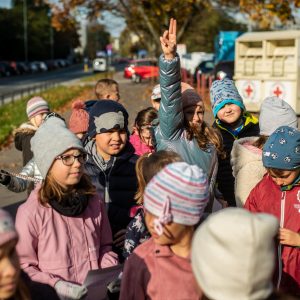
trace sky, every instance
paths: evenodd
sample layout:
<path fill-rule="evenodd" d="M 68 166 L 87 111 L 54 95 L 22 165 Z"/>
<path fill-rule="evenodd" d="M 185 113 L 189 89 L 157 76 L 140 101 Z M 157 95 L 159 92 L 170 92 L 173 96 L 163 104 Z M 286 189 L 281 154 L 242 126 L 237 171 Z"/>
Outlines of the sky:
<path fill-rule="evenodd" d="M 0 7 L 3 8 L 10 8 L 11 4 L 11 0 L 0 0 Z"/>

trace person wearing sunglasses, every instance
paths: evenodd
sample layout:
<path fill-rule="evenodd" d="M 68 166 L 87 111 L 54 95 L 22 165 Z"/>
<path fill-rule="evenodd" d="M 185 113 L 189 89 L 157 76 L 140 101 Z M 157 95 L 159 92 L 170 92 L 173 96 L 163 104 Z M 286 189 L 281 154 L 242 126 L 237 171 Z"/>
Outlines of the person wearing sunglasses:
<path fill-rule="evenodd" d="M 68 299 L 80 299 L 88 292 L 83 283 L 88 271 L 112 266 L 118 263 L 117 256 L 111 251 L 112 239 L 112 233 L 103 203 L 97 194 L 88 177 L 84 172 L 84 166 L 87 156 L 81 142 L 72 132 L 67 129 L 65 122 L 58 118 L 49 118 L 39 129 L 33 138 L 31 144 L 35 161 L 43 178 L 42 184 L 38 184 L 25 203 L 19 207 L 16 218 L 16 227 L 21 236 L 17 248 L 20 259 L 20 266 L 29 276 L 37 281 L 53 286 L 59 295 Z"/>

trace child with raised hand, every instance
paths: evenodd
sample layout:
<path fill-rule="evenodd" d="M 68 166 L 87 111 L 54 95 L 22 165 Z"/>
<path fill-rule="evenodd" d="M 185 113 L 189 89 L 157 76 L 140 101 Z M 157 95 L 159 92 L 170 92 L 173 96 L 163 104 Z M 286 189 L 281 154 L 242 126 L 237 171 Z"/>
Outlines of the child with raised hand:
<path fill-rule="evenodd" d="M 299 266 L 300 256 L 300 207 L 299 203 L 300 187 L 300 132 L 296 129 L 286 126 L 282 126 L 270 135 L 263 148 L 263 154 L 262 159 L 264 167 L 267 169 L 267 173 L 251 192 L 245 204 L 245 208 L 253 212 L 263 212 L 271 214 L 277 217 L 280 225 L 278 253 L 279 259 L 277 288 L 294 294 L 300 297 L 300 270 Z"/>
<path fill-rule="evenodd" d="M 114 238 L 114 250 L 118 252 L 120 258 L 122 258 L 122 254 L 126 229 L 127 226 L 131 220 L 130 213 L 131 207 L 135 206 L 134 196 L 137 189 L 137 180 L 135 170 L 135 166 L 138 156 L 134 154 L 135 150 L 128 140 L 129 136 L 128 131 L 128 114 L 125 108 L 120 104 L 111 100 L 105 100 L 96 102 L 90 112 L 88 135 L 89 133 L 90 142 L 84 147 L 89 155 L 85 168 L 98 192 L 104 199 Z"/>
<path fill-rule="evenodd" d="M 148 108 L 141 110 L 137 115 L 135 119 L 134 125 L 134 129 L 132 134 L 130 137 L 130 142 L 135 149 L 135 154 L 140 155 L 147 153 L 154 153 L 154 148 L 152 138 L 152 133 L 151 129 L 153 120 L 157 119 L 157 113 L 154 108 L 148 107 Z"/>
<path fill-rule="evenodd" d="M 32 159 L 33 155 L 30 146 L 30 140 L 34 135 L 36 131 L 42 123 L 44 118 L 49 111 L 49 106 L 47 102 L 42 97 L 36 96 L 27 101 L 26 111 L 28 118 L 28 122 L 21 125 L 15 132 L 14 140 L 16 149 L 22 151 L 23 159 L 23 167 Z"/>
<path fill-rule="evenodd" d="M 155 174 L 159 172 L 162 168 L 171 163 L 182 161 L 181 157 L 174 152 L 161 150 L 152 154 L 150 153 L 145 154 L 138 159 L 136 165 L 136 171 L 138 182 L 138 189 L 135 198 L 138 206 L 135 214 L 133 220 L 129 224 L 125 235 L 125 239 L 123 255 L 126 259 L 131 254 L 138 245 L 144 242 L 150 238 L 150 234 L 146 227 L 145 221 L 145 217 L 143 203 L 143 199 L 144 191 L 146 186 Z"/>
<path fill-rule="evenodd" d="M 226 78 L 222 80 L 215 80 L 212 85 L 210 91 L 210 97 L 212 106 L 213 114 L 215 118 L 214 127 L 216 127 L 222 135 L 224 148 L 226 155 L 225 159 L 220 157 L 219 160 L 219 167 L 217 177 L 218 188 L 229 205 L 230 206 L 236 206 L 234 191 L 234 178 L 232 174 L 232 168 L 230 164 L 230 156 L 234 141 L 244 137 L 258 136 L 259 130 L 258 120 L 254 116 L 247 112 L 242 99 L 233 81 Z"/>
<path fill-rule="evenodd" d="M 34 158 L 44 180 L 30 195 L 26 202 L 18 208 L 16 219 L 16 228 L 20 234 L 20 238 L 17 248 L 20 259 L 21 268 L 34 280 L 52 285 L 60 296 L 69 299 L 79 299 L 87 293 L 87 289 L 82 285 L 89 270 L 103 268 L 117 264 L 116 256 L 111 250 L 112 240 L 111 231 L 102 200 L 95 192 L 95 190 L 88 177 L 84 174 L 83 169 L 87 156 L 80 140 L 71 132 L 67 128 L 64 122 L 58 118 L 49 118 L 37 131 L 31 142 Z"/>
<path fill-rule="evenodd" d="M 120 300 L 143 299 L 182 299 L 199 300 L 201 295 L 193 276 L 190 260 L 191 243 L 195 225 L 198 224 L 208 201 L 208 181 L 205 173 L 195 165 L 191 166 L 184 162 L 176 162 L 166 166 L 149 181 L 144 194 L 145 221 L 152 238 L 137 247 L 126 262 L 122 279 Z"/>
<path fill-rule="evenodd" d="M 159 119 L 159 124 L 154 130 L 156 145 L 156 150 L 169 150 L 174 151 L 180 155 L 184 161 L 190 164 L 194 164 L 203 169 L 208 175 L 209 180 L 211 184 L 211 191 L 213 190 L 217 168 L 217 153 L 222 155 L 222 143 L 221 138 L 216 130 L 207 126 L 203 120 L 204 116 L 204 104 L 202 100 L 193 88 L 185 83 L 181 83 L 180 68 L 180 62 L 179 57 L 176 53 L 176 20 L 171 19 L 169 28 L 160 39 L 163 52 L 159 60 L 161 100 L 158 113 Z"/>
<path fill-rule="evenodd" d="M 0 298 L 6 300 L 11 299 L 30 300 L 45 300 L 50 299 L 57 300 L 59 299 L 54 289 L 48 285 L 32 281 L 24 271 L 20 270 L 20 265 L 18 255 L 16 251 L 16 247 L 19 237 L 15 229 L 13 221 L 10 215 L 4 210 L 0 209 Z"/>
<path fill-rule="evenodd" d="M 247 137 L 239 139 L 234 142 L 231 154 L 231 162 L 233 173 L 235 180 L 234 188 L 236 204 L 239 207 L 243 207 L 251 191 L 255 186 L 263 177 L 266 172 L 262 162 L 262 149 L 267 139 L 278 127 L 286 125 L 297 129 L 297 115 L 291 106 L 283 100 L 277 97 L 267 97 L 262 103 L 260 108 L 259 123 L 259 137 Z"/>

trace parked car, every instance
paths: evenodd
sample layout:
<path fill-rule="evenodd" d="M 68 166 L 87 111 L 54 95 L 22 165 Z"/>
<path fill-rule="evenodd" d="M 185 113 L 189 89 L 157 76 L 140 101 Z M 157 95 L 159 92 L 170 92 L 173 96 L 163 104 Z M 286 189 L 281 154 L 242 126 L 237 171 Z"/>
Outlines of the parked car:
<path fill-rule="evenodd" d="M 234 61 L 220 61 L 215 67 L 213 71 L 214 77 L 214 79 L 221 80 L 225 78 L 233 79 L 234 71 Z"/>
<path fill-rule="evenodd" d="M 105 57 L 100 57 L 102 58 L 97 58 L 93 60 L 93 64 L 92 65 L 93 71 L 94 73 L 99 72 L 103 72 L 107 70 L 108 69 L 108 65 L 107 60 Z"/>
<path fill-rule="evenodd" d="M 157 61 L 154 59 L 141 59 L 139 60 L 132 60 L 127 67 L 124 68 L 124 77 L 127 78 L 131 79 L 135 82 L 137 83 L 142 81 L 142 79 L 145 79 L 154 77 L 158 77 L 159 73 L 159 69 L 157 65 Z"/>
<path fill-rule="evenodd" d="M 11 67 L 9 63 L 2 61 L 0 63 L 0 75 L 6 77 L 11 76 L 15 74 L 15 70 Z"/>
<path fill-rule="evenodd" d="M 17 61 L 16 66 L 17 67 L 19 74 L 23 75 L 22 74 L 30 73 L 30 69 L 26 63 L 22 62 L 18 62 Z"/>
<path fill-rule="evenodd" d="M 125 67 L 129 64 L 131 60 L 127 58 L 116 58 L 118 59 L 114 59 L 112 63 L 112 68 L 113 66 L 116 71 L 123 71 Z"/>
<path fill-rule="evenodd" d="M 203 61 L 196 67 L 194 75 L 194 81 L 196 84 L 197 80 L 197 74 L 203 74 L 207 75 L 207 77 L 213 74 L 214 66 L 214 61 L 212 60 L 206 60 L 208 61 Z"/>

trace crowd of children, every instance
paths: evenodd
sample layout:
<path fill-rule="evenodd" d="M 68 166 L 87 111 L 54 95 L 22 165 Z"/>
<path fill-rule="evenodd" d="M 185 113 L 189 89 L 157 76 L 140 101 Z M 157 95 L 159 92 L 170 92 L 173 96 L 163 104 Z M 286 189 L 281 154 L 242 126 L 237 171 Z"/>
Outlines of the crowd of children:
<path fill-rule="evenodd" d="M 247 112 L 242 98 L 231 79 L 215 80 L 210 90 L 211 107 L 215 120 L 212 127 L 204 122 L 205 107 L 202 99 L 193 87 L 181 81 L 179 57 L 176 53 L 177 20 L 171 19 L 169 27 L 160 39 L 163 54 L 159 57 L 160 83 L 152 89 L 151 106 L 138 112 L 130 134 L 127 109 L 120 103 L 119 84 L 111 79 L 100 79 L 95 86 L 96 100 L 74 102 L 68 125 L 57 113 L 51 113 L 47 101 L 39 97 L 31 98 L 27 104 L 28 123 L 22 125 L 15 133 L 15 147 L 23 152 L 24 169 L 18 175 L 0 169 L 0 183 L 16 193 L 29 189 L 30 197 L 18 208 L 15 224 L 5 211 L 0 210 L 0 299 L 83 299 L 90 294 L 85 281 L 88 271 L 109 268 L 124 263 L 123 272 L 116 277 L 109 289 L 111 299 L 175 299 L 216 300 L 247 299 L 251 300 L 300 299 L 300 138 L 296 113 L 284 100 L 276 97 L 266 98 L 262 103 L 259 119 Z M 27 184 L 34 180 L 34 187 Z"/>

